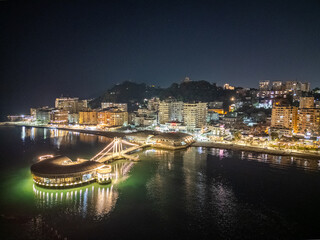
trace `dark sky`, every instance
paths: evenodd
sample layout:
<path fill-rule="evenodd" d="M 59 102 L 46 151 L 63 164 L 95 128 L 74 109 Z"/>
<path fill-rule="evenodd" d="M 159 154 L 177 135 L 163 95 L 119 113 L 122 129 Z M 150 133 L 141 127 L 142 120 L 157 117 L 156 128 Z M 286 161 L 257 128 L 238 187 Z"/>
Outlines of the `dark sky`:
<path fill-rule="evenodd" d="M 115 1 L 26 1 L 22 2 L 0 1 L 1 113 L 18 113 L 27 112 L 30 106 L 53 105 L 54 98 L 61 95 L 70 96 L 91 97 L 96 96 L 114 84 L 129 80 L 168 87 L 172 82 L 179 82 L 187 75 L 194 80 L 206 80 L 221 85 L 227 82 L 236 86 L 257 87 L 260 79 L 310 81 L 312 87 L 320 86 L 320 0 L 292 1 L 164 1 Z"/>

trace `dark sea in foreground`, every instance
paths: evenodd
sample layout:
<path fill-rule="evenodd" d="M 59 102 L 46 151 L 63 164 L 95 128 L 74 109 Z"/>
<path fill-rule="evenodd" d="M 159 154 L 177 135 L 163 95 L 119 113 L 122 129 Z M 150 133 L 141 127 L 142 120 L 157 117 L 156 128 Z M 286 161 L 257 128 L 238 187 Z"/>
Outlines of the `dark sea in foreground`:
<path fill-rule="evenodd" d="M 178 151 L 172 151 L 149 149 L 139 152 L 141 162 L 133 163 L 123 160 L 114 163 L 117 169 L 117 177 L 112 185 L 103 186 L 95 184 L 69 190 L 47 190 L 34 186 L 29 169 L 39 156 L 45 154 L 62 154 L 74 159 L 79 158 L 90 158 L 110 142 L 110 139 L 100 136 L 57 130 L 17 127 L 0 127 L 0 222 L 1 226 L 0 239 L 57 239 L 58 234 L 63 239 L 226 239 L 295 239 L 320 238 L 320 175 L 318 161 L 305 159 L 211 148 L 194 147 Z"/>

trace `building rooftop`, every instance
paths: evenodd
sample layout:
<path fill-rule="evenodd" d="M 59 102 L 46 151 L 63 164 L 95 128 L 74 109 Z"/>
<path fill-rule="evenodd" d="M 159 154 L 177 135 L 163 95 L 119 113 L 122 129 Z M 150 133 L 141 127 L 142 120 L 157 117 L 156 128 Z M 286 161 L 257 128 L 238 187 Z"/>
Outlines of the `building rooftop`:
<path fill-rule="evenodd" d="M 93 161 L 83 160 L 73 161 L 69 158 L 65 156 L 54 156 L 54 157 L 47 159 L 44 160 L 34 164 L 31 167 L 31 171 L 32 173 L 40 176 L 51 175 L 62 175 L 79 173 L 88 171 L 96 169 L 105 166 L 104 164 Z"/>
<path fill-rule="evenodd" d="M 151 138 L 154 139 L 161 139 L 176 140 L 180 140 L 186 137 L 191 136 L 191 135 L 185 133 L 177 132 L 175 133 L 161 133 L 156 135 Z"/>

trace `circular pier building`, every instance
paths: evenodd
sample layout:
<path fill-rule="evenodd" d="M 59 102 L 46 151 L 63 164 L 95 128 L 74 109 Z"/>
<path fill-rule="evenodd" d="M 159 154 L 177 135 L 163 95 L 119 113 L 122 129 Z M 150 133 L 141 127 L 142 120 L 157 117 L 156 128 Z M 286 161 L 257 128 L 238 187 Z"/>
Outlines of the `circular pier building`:
<path fill-rule="evenodd" d="M 107 165 L 94 161 L 90 161 L 82 159 L 78 159 L 77 161 L 73 161 L 69 158 L 65 156 L 51 156 L 41 161 L 36 163 L 31 166 L 31 172 L 33 177 L 33 181 L 38 185 L 43 187 L 54 188 L 67 188 L 76 187 L 96 181 L 98 174 L 100 175 L 103 171 L 103 175 L 106 175 L 106 166 L 109 171 L 110 169 Z M 100 177 L 100 179 L 107 176 Z"/>

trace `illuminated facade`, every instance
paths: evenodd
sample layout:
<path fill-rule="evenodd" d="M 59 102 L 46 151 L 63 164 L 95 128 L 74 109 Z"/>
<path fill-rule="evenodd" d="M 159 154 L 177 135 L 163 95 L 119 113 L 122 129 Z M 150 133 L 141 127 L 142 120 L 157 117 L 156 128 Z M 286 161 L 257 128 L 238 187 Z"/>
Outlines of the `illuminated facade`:
<path fill-rule="evenodd" d="M 273 106 L 272 111 L 271 123 L 271 127 L 286 128 L 293 130 L 296 134 L 297 131 L 298 113 L 298 108 L 294 106 L 284 105 L 280 105 L 279 103 L 275 103 Z"/>
<path fill-rule="evenodd" d="M 98 123 L 98 119 L 97 112 L 95 111 L 85 111 L 83 112 L 79 112 L 79 124 L 84 125 L 96 125 Z"/>
<path fill-rule="evenodd" d="M 314 97 L 300 97 L 300 102 L 298 103 L 300 103 L 299 107 L 302 108 L 314 108 Z"/>
<path fill-rule="evenodd" d="M 43 187 L 54 188 L 67 188 L 79 186 L 90 183 L 97 180 L 98 174 L 98 170 L 101 169 L 106 168 L 106 165 L 98 162 L 79 159 L 77 161 L 73 161 L 67 157 L 63 156 L 51 156 L 37 163 L 36 163 L 31 166 L 31 171 L 34 183 L 38 185 Z M 103 174 L 107 172 L 102 170 Z M 107 167 L 108 169 L 111 167 Z"/>
<path fill-rule="evenodd" d="M 121 103 L 107 102 L 103 102 L 101 103 L 101 107 L 102 109 L 113 108 L 117 108 L 122 111 L 127 112 L 128 110 L 127 103 Z"/>
<path fill-rule="evenodd" d="M 235 87 L 230 85 L 227 83 L 225 84 L 224 84 L 223 88 L 226 90 L 234 90 L 235 88 Z"/>
<path fill-rule="evenodd" d="M 128 113 L 115 108 L 111 108 L 105 111 L 101 111 L 97 113 L 97 118 L 98 124 L 105 125 L 109 127 L 114 126 L 120 126 L 127 125 L 128 123 Z"/>
<path fill-rule="evenodd" d="M 200 103 L 184 103 L 184 113 L 183 111 L 184 119 L 184 123 L 187 127 L 188 130 L 193 130 L 196 128 L 200 128 L 206 125 L 207 111 L 207 103 L 203 103 L 199 102 Z"/>
<path fill-rule="evenodd" d="M 298 132 L 301 134 L 309 135 L 310 136 L 314 135 L 319 136 L 320 132 L 320 109 L 316 108 L 299 108 L 298 113 Z"/>
<path fill-rule="evenodd" d="M 54 109 L 56 110 L 52 110 L 51 117 L 51 123 L 60 124 L 67 124 L 68 122 L 68 111 L 61 109 Z"/>
<path fill-rule="evenodd" d="M 269 90 L 270 82 L 269 80 L 262 80 L 264 81 L 260 81 L 259 84 L 259 89 L 261 90 L 265 90 L 263 91 L 268 90 Z"/>
<path fill-rule="evenodd" d="M 53 108 L 44 107 L 43 108 L 39 108 L 33 109 L 35 108 L 31 109 L 31 111 L 32 115 L 36 117 L 34 119 L 40 122 L 45 123 L 49 123 L 51 121 L 52 117 L 51 118 Z"/>
<path fill-rule="evenodd" d="M 169 122 L 170 118 L 170 102 L 166 101 L 161 101 L 159 104 L 159 111 L 158 116 L 159 124 L 166 124 L 164 123 Z"/>
<path fill-rule="evenodd" d="M 159 124 L 164 124 L 167 122 L 173 121 L 177 121 L 182 122 L 183 120 L 183 115 L 184 103 L 181 101 L 175 101 L 167 100 L 169 101 L 164 101 L 160 102 L 159 107 L 158 120 L 159 118 Z"/>
<path fill-rule="evenodd" d="M 87 100 L 79 100 L 79 98 L 69 98 L 66 97 L 62 98 L 56 98 L 55 103 L 55 108 L 60 109 L 62 109 L 67 111 L 70 113 L 78 113 L 79 111 L 83 111 L 87 109 L 88 108 L 88 104 Z"/>

